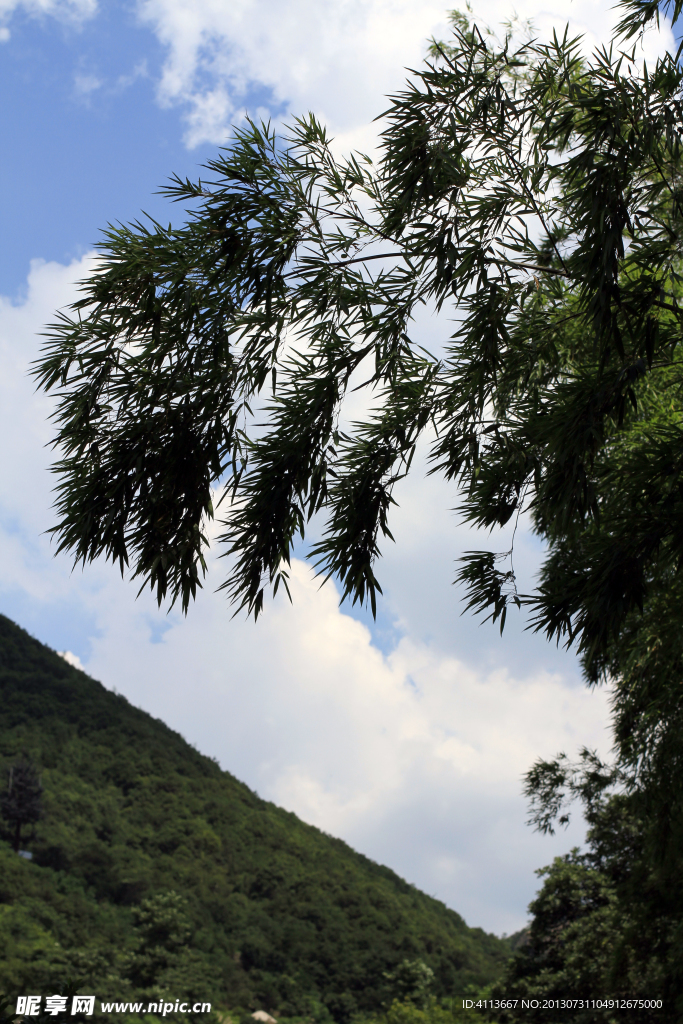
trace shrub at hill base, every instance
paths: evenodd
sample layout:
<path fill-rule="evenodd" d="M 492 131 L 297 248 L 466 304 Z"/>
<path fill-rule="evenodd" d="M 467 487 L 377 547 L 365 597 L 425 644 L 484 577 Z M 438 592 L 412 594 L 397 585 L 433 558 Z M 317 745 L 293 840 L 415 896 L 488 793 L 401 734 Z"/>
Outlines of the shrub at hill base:
<path fill-rule="evenodd" d="M 556 820 L 567 820 L 563 808 L 571 798 L 581 798 L 588 827 L 586 851 L 574 850 L 539 873 L 544 882 L 530 908 L 533 917 L 525 938 L 491 993 L 494 999 L 518 1000 L 516 1006 L 491 1015 L 498 1022 L 548 1023 L 548 1004 L 552 1005 L 552 1024 L 620 1024 L 626 1017 L 637 1024 L 683 1021 L 683 875 L 680 852 L 683 847 L 682 820 L 652 806 L 652 794 L 635 787 L 627 776 L 584 751 L 578 763 L 572 764 L 565 758 L 539 763 L 529 776 L 535 823 L 548 832 Z"/>

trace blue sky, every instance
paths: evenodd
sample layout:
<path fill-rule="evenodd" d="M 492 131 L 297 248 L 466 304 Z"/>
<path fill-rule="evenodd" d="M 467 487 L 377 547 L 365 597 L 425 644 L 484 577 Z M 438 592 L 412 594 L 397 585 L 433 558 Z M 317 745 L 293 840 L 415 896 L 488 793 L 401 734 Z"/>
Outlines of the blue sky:
<path fill-rule="evenodd" d="M 194 177 L 245 113 L 277 119 L 311 109 L 329 125 L 339 151 L 373 148 L 372 120 L 383 108 L 383 96 L 403 83 L 405 66 L 419 66 L 430 35 L 445 35 L 445 7 L 431 0 L 177 0 L 0 0 L 0 130 L 4 142 L 0 174 L 0 402 L 0 609 L 57 650 L 70 652 L 90 673 L 165 721 L 258 791 L 386 864 L 462 913 L 468 922 L 499 932 L 520 928 L 536 886 L 535 869 L 582 838 L 581 825 L 551 841 L 527 830 L 520 778 L 535 758 L 589 744 L 608 752 L 607 695 L 585 690 L 572 656 L 528 634 L 514 618 L 504 635 L 465 616 L 451 582 L 458 553 L 484 543 L 456 523 L 454 488 L 417 470 L 398 492 L 395 538 L 379 571 L 386 592 L 376 624 L 359 609 L 340 608 L 333 585 L 320 591 L 304 563 L 294 563 L 294 606 L 277 599 L 258 624 L 232 619 L 223 597 L 214 593 L 225 564 L 213 564 L 206 589 L 187 618 L 161 610 L 106 564 L 75 570 L 50 547 L 50 399 L 34 393 L 26 372 L 39 351 L 39 333 L 56 309 L 72 301 L 100 231 L 108 222 L 134 220 L 142 209 L 164 221 L 183 215 L 155 193 L 173 172 Z M 551 11 L 538 0 L 525 0 L 515 8 L 544 34 L 569 19 L 573 30 L 587 32 L 588 45 L 607 40 L 612 17 L 608 5 L 587 0 L 558 0 Z M 523 529 L 518 538 L 518 566 L 529 579 L 540 561 L 539 544 Z M 484 9 L 488 23 L 511 16 L 510 4 L 497 0 Z M 667 32 L 646 42 L 650 57 L 672 42 Z M 426 345 L 438 338 L 443 323 L 420 324 Z"/>
<path fill-rule="evenodd" d="M 11 37 L 0 50 L 0 88 L 5 99 L 0 114 L 0 127 L 5 141 L 0 184 L 5 199 L 0 208 L 0 234 L 7 241 L 0 255 L 0 286 L 4 295 L 19 295 L 25 287 L 29 260 L 40 254 L 41 259 L 69 262 L 89 250 L 108 221 L 135 219 L 142 207 L 154 216 L 168 217 L 168 204 L 154 194 L 172 170 L 194 175 L 197 164 L 216 148 L 206 144 L 191 152 L 182 143 L 181 112 L 176 108 L 162 108 L 155 99 L 155 86 L 163 59 L 162 48 L 151 32 L 140 25 L 130 4 L 113 3 L 84 23 L 33 17 L 20 10 L 11 20 Z"/>

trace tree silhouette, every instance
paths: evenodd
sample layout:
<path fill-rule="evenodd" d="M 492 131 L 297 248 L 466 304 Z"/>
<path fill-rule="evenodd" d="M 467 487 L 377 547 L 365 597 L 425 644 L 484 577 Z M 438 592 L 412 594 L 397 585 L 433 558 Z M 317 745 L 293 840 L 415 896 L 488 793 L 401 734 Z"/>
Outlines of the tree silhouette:
<path fill-rule="evenodd" d="M 13 849 L 18 853 L 20 846 L 22 825 L 36 823 L 42 816 L 42 786 L 35 766 L 28 758 L 23 757 L 10 766 L 8 773 L 8 782 L 7 789 L 0 798 L 0 811 L 4 819 L 14 827 Z"/>

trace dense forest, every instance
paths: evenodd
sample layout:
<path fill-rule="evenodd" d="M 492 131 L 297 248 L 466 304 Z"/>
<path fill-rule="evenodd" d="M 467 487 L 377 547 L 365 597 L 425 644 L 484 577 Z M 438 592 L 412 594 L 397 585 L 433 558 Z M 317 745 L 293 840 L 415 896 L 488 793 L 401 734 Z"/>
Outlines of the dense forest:
<path fill-rule="evenodd" d="M 511 943 L 467 926 L 459 915 L 347 846 L 262 799 L 164 725 L 73 667 L 10 621 L 0 615 L 0 762 L 6 787 L 9 769 L 20 762 L 35 764 L 42 789 L 40 819 L 24 827 L 21 842 L 33 859 L 16 856 L 12 823 L 5 820 L 0 847 L 0 990 L 11 996 L 23 991 L 59 992 L 79 981 L 103 998 L 127 999 L 164 993 L 211 1001 L 214 1007 L 244 1014 L 261 1008 L 288 1017 L 344 1022 L 356 1014 L 374 1014 L 410 994 L 410 964 L 428 973 L 432 995 L 442 1002 L 486 987 L 500 977 L 511 952 Z"/>

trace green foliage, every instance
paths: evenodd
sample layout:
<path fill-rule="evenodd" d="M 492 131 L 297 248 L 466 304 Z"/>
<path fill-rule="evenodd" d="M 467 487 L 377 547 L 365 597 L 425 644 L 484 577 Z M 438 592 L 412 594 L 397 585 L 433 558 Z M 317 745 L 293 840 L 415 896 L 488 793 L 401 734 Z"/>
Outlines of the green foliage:
<path fill-rule="evenodd" d="M 42 816 L 42 787 L 35 767 L 28 758 L 21 758 L 8 768 L 7 790 L 0 796 L 0 812 L 5 819 L 14 826 L 14 852 L 19 850 L 21 835 L 21 827 L 25 824 L 35 824 Z"/>
<path fill-rule="evenodd" d="M 420 962 L 413 989 L 432 971 L 434 992 L 441 997 L 495 979 L 510 953 L 506 942 L 467 926 L 457 914 L 343 844 L 261 799 L 163 725 L 75 669 L 4 618 L 0 616 L 0 759 L 10 765 L 22 750 L 39 766 L 44 788 L 44 814 L 31 843 L 32 863 L 15 856 L 8 842 L 0 842 L 0 991 L 60 991 L 74 978 L 106 999 L 196 998 L 223 1007 L 261 1008 L 324 1022 L 380 1009 L 394 994 L 387 976 L 403 978 L 406 963 Z"/>
<path fill-rule="evenodd" d="M 577 854 L 555 864 L 534 907 L 533 942 L 520 954 L 525 983 L 549 991 L 598 980 L 620 992 L 614 965 L 622 947 L 628 984 L 644 993 L 646 980 L 672 1002 L 683 992 L 680 940 L 668 906 L 683 914 L 678 893 L 683 805 L 683 586 L 683 361 L 682 357 L 683 65 L 670 53 L 648 66 L 622 45 L 660 15 L 655 0 L 622 0 L 621 38 L 586 59 L 566 32 L 545 45 L 510 33 L 500 42 L 456 12 L 449 44 L 433 43 L 431 61 L 388 103 L 378 162 L 334 159 L 324 129 L 312 118 L 297 120 L 284 138 L 251 123 L 208 166 L 208 181 L 172 181 L 167 195 L 193 205 L 183 228 L 134 225 L 107 232 L 100 262 L 72 313 L 52 328 L 37 376 L 42 387 L 58 390 L 58 544 L 84 561 L 104 554 L 186 609 L 204 572 L 204 522 L 214 514 L 213 492 L 223 490 L 226 552 L 232 556 L 226 589 L 238 606 L 259 615 L 267 587 L 285 585 L 293 546 L 314 514 L 326 517 L 324 532 L 310 553 L 320 573 L 340 579 L 344 596 L 374 604 L 380 587 L 374 568 L 389 531 L 395 484 L 408 472 L 420 437 L 431 445 L 432 470 L 461 485 L 463 519 L 488 530 L 528 514 L 547 551 L 534 592 L 519 594 L 510 552 L 469 551 L 459 573 L 469 605 L 503 625 L 510 604 L 530 610 L 532 627 L 578 648 L 589 684 L 611 683 L 617 758 L 611 770 L 586 757 L 576 772 L 563 760 L 534 768 L 528 779 L 544 829 L 562 805 L 561 786 L 584 799 L 597 836 L 618 802 L 605 802 L 606 785 L 619 784 L 633 820 L 639 843 L 597 865 Z M 453 310 L 455 326 L 440 358 L 423 351 L 410 331 L 420 305 Z M 371 410 L 364 420 L 341 430 L 344 398 L 356 370 Z M 663 8 L 677 20 L 682 0 L 667 0 Z M 336 1007 L 352 1006 L 343 990 Z"/>
<path fill-rule="evenodd" d="M 623 976 L 616 992 L 610 973 L 615 948 L 623 936 L 624 927 L 613 886 L 605 875 L 587 866 L 577 850 L 569 855 L 555 860 L 552 866 L 538 873 L 546 878 L 542 889 L 530 906 L 533 917 L 527 941 L 516 955 L 502 982 L 494 988 L 493 998 L 537 1000 L 542 1007 L 544 1000 L 587 998 L 602 999 L 619 995 L 627 999 L 644 993 L 632 990 L 628 976 Z M 618 1021 L 621 1015 L 609 1011 L 603 1012 L 591 1008 L 554 1012 L 553 1020 L 581 1023 Z M 502 1020 L 547 1021 L 547 1010 L 532 1008 L 510 1010 L 502 1015 Z M 641 1015 L 638 1020 L 649 1019 Z"/>
<path fill-rule="evenodd" d="M 183 992 L 189 1001 L 201 1001 L 205 998 L 202 994 L 206 966 L 201 957 L 192 947 L 193 927 L 187 912 L 187 901 L 177 893 L 172 891 L 158 893 L 143 900 L 132 912 L 137 939 L 136 947 L 123 962 L 122 973 L 130 982 L 135 991 L 143 994 L 147 1001 L 161 1001 L 168 992 Z"/>
<path fill-rule="evenodd" d="M 412 998 L 394 999 L 386 1011 L 380 1014 L 357 1018 L 357 1024 L 482 1024 L 482 1014 L 475 1009 L 464 1006 L 462 998 L 439 1001 L 432 996 L 419 1006 Z M 476 1000 L 479 994 L 476 989 L 469 989 L 463 995 Z"/>
<path fill-rule="evenodd" d="M 629 785 L 629 779 L 585 750 L 576 765 L 562 757 L 553 762 L 537 764 L 528 777 L 528 791 L 532 797 L 533 821 L 544 831 L 552 831 L 554 821 L 568 821 L 567 805 L 579 797 L 589 826 L 586 852 L 574 851 L 538 873 L 546 880 L 530 907 L 532 922 L 503 977 L 493 988 L 493 998 L 539 999 L 538 1008 L 510 1010 L 494 1017 L 501 1021 L 548 1021 L 543 999 L 662 1000 L 661 1008 L 638 1006 L 633 1018 L 641 1022 L 683 1019 L 683 875 L 681 859 L 683 836 L 681 815 L 673 813 L 668 822 L 672 835 L 664 856 L 658 831 L 661 823 L 653 813 L 647 789 Z M 616 1024 L 627 1012 L 608 1007 L 580 1006 L 557 1010 L 553 1019 L 560 1024 Z"/>
<path fill-rule="evenodd" d="M 408 1001 L 419 1008 L 428 1003 L 434 980 L 434 972 L 421 960 L 412 961 L 405 958 L 392 973 L 386 975 L 386 979 L 389 983 L 394 999 L 404 1003 Z"/>
<path fill-rule="evenodd" d="M 16 1017 L 15 1008 L 12 1004 L 12 1000 L 7 997 L 0 997 L 0 1024 L 14 1024 Z"/>
<path fill-rule="evenodd" d="M 311 117 L 297 120 L 282 139 L 266 127 L 248 123 L 207 167 L 208 176 L 196 183 L 173 178 L 166 194 L 191 206 L 182 227 L 135 224 L 107 231 L 99 261 L 71 315 L 52 326 L 36 375 L 41 387 L 58 391 L 58 545 L 84 561 L 104 554 L 186 609 L 204 573 L 205 524 L 220 493 L 231 569 L 224 586 L 237 605 L 259 615 L 268 585 L 286 587 L 291 552 L 314 514 L 327 518 L 321 537 L 309 553 L 321 574 L 341 580 L 343 596 L 375 605 L 380 586 L 374 567 L 389 530 L 395 484 L 408 472 L 420 437 L 431 443 L 432 470 L 462 485 L 464 519 L 488 530 L 528 513 L 548 548 L 537 589 L 520 595 L 509 553 L 469 552 L 460 571 L 470 605 L 503 624 L 510 603 L 531 609 L 534 628 L 579 647 L 590 680 L 626 670 L 612 648 L 671 586 L 683 554 L 681 353 L 682 67 L 670 53 L 648 68 L 617 44 L 582 59 L 578 40 L 556 36 L 547 45 L 508 34 L 500 43 L 456 12 L 451 42 L 432 46 L 432 59 L 388 104 L 377 164 L 364 158 L 334 159 L 324 128 Z M 424 351 L 411 334 L 414 313 L 422 305 L 455 311 L 455 327 L 440 359 Z M 635 760 L 658 728 L 628 685 L 622 687 Z M 372 411 L 343 431 L 344 399 L 355 372 Z M 658 14 L 656 5 L 626 0 L 622 30 L 632 34 Z M 671 694 L 660 702 L 662 715 L 673 714 Z"/>
<path fill-rule="evenodd" d="M 393 485 L 408 470 L 419 435 L 435 429 L 434 467 L 467 486 L 466 517 L 483 526 L 505 523 L 526 502 L 551 543 L 598 520 L 601 468 L 595 461 L 639 407 L 641 387 L 676 358 L 680 330 L 678 250 L 681 71 L 670 56 L 639 75 L 630 57 L 603 50 L 584 63 L 575 40 L 496 45 L 454 16 L 454 40 L 390 102 L 378 166 L 364 160 L 334 161 L 324 129 L 312 118 L 297 120 L 284 140 L 255 125 L 236 132 L 234 143 L 207 166 L 210 177 L 195 184 L 175 178 L 165 192 L 194 206 L 183 228 L 136 224 L 107 231 L 98 270 L 85 284 L 74 315 L 55 325 L 37 374 L 44 388 L 59 388 L 59 544 L 84 560 L 106 553 L 158 591 L 188 605 L 204 568 L 202 522 L 214 514 L 212 489 L 228 475 L 233 500 L 225 505 L 226 539 L 236 559 L 226 587 L 238 604 L 259 614 L 265 581 L 284 583 L 292 546 L 313 513 L 328 514 L 328 531 L 312 553 L 323 573 L 339 575 L 348 596 L 374 601 L 379 537 L 388 535 Z M 532 603 L 549 635 L 580 634 L 591 650 L 640 598 L 637 581 L 620 595 L 590 561 L 582 568 L 582 588 L 602 595 L 601 616 L 589 607 L 580 588 L 562 605 L 543 587 Z M 409 336 L 412 313 L 421 303 L 456 303 L 459 318 L 444 359 L 431 358 Z M 363 364 L 376 411 L 350 435 L 338 430 L 339 414 L 351 374 Z M 266 430 L 250 435 L 251 403 L 269 382 L 273 393 L 258 415 Z"/>

